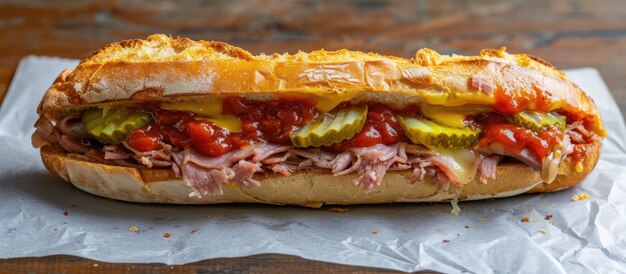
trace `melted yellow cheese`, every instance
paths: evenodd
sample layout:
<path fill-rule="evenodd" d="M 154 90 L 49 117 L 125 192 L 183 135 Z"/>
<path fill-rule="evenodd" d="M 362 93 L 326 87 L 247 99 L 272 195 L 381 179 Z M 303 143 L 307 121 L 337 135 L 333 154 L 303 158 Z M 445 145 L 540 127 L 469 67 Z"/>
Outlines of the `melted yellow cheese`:
<path fill-rule="evenodd" d="M 161 109 L 171 110 L 186 111 L 194 113 L 204 117 L 216 117 L 222 115 L 222 108 L 223 100 L 217 96 L 213 98 L 200 100 L 179 101 L 169 102 L 161 102 Z"/>
<path fill-rule="evenodd" d="M 431 147 L 431 149 L 439 154 L 440 159 L 448 164 L 455 172 L 459 178 L 461 184 L 466 184 L 472 181 L 476 175 L 479 163 L 479 156 L 476 152 L 469 150 L 451 150 Z"/>
<path fill-rule="evenodd" d="M 215 117 L 209 118 L 204 118 L 214 123 L 218 127 L 226 129 L 231 132 L 242 132 L 242 124 L 240 120 L 237 116 L 231 115 L 220 115 Z"/>
<path fill-rule="evenodd" d="M 483 105 L 491 105 L 495 103 L 495 97 L 482 93 L 427 93 L 422 95 L 425 101 L 433 105 L 448 106 L 459 106 L 468 104 Z"/>
<path fill-rule="evenodd" d="M 222 98 L 214 97 L 215 98 L 200 100 L 179 101 L 171 102 L 164 102 L 160 104 L 162 109 L 170 110 L 187 111 L 202 116 L 197 119 L 204 119 L 212 121 L 217 126 L 226 129 L 231 132 L 242 132 L 242 127 L 240 119 L 236 116 L 232 115 L 226 115 L 222 114 L 222 108 L 223 102 Z"/>
<path fill-rule="evenodd" d="M 316 96 L 318 101 L 315 107 L 321 112 L 329 112 L 340 104 L 351 100 L 360 92 L 356 91 L 346 92 L 335 91 L 335 92 L 324 94 L 319 94 Z"/>
<path fill-rule="evenodd" d="M 489 112 L 493 111 L 491 108 L 483 106 L 471 105 L 456 107 L 450 107 L 426 104 L 420 106 L 421 112 L 427 117 L 436 122 L 440 124 L 452 127 L 459 128 L 465 128 L 466 126 L 463 122 L 466 117 L 470 115 L 474 115 L 485 112 Z"/>

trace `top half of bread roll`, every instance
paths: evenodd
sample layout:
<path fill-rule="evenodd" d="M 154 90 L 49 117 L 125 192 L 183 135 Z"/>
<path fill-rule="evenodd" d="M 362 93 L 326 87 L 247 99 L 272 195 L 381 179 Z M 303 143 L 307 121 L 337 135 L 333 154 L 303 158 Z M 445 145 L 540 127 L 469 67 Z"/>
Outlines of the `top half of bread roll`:
<path fill-rule="evenodd" d="M 483 50 L 479 56 L 442 55 L 430 49 L 421 49 L 410 59 L 347 50 L 303 52 L 292 54 L 253 55 L 243 49 L 219 42 L 195 41 L 185 38 L 172 38 L 165 35 L 153 35 L 144 40 L 128 40 L 108 45 L 82 61 L 75 69 L 64 71 L 46 93 L 38 109 L 39 114 L 55 115 L 70 109 L 109 102 L 127 102 L 150 100 L 178 100 L 182 98 L 207 97 L 225 94 L 261 98 L 268 95 L 310 95 L 322 101 L 376 101 L 398 108 L 414 103 L 424 102 L 435 105 L 456 106 L 469 104 L 490 106 L 500 113 L 509 114 L 525 110 L 560 111 L 577 120 L 583 120 L 586 128 L 601 136 L 607 135 L 594 102 L 564 74 L 545 61 L 531 55 L 507 53 L 504 48 Z"/>

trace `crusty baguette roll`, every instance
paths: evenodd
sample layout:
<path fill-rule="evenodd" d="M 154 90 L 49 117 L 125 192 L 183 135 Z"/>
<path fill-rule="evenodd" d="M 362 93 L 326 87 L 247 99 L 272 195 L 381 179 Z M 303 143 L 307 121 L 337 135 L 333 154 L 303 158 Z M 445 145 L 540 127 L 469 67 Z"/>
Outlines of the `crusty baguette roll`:
<path fill-rule="evenodd" d="M 118 102 L 126 100 L 171 99 L 182 96 L 225 94 L 254 97 L 275 93 L 308 93 L 324 96 L 342 96 L 355 94 L 354 101 L 377 101 L 399 108 L 409 104 L 426 100 L 448 105 L 475 104 L 491 105 L 495 103 L 494 92 L 498 89 L 515 90 L 518 94 L 531 96 L 538 93 L 548 101 L 551 109 L 561 109 L 579 117 L 589 119 L 593 130 L 603 136 L 605 132 L 595 104 L 581 89 L 548 63 L 536 57 L 522 54 L 509 54 L 503 49 L 482 51 L 480 56 L 445 56 L 429 49 L 422 49 L 411 59 L 345 50 L 329 51 L 322 50 L 309 53 L 262 55 L 254 56 L 242 49 L 220 42 L 193 41 L 186 38 L 173 39 L 163 35 L 154 35 L 145 40 L 129 40 L 108 45 L 80 63 L 75 70 L 62 72 L 60 76 L 45 94 L 38 111 L 40 115 L 66 109 L 105 102 Z"/>
<path fill-rule="evenodd" d="M 278 94 L 309 94 L 320 98 L 333 97 L 352 102 L 377 102 L 396 108 L 423 102 L 446 106 L 457 106 L 467 104 L 493 106 L 499 103 L 494 94 L 499 90 L 513 90 L 517 95 L 535 98 L 527 108 L 531 110 L 544 103 L 548 109 L 566 112 L 570 118 L 582 121 L 588 130 L 601 137 L 606 135 L 595 104 L 583 91 L 548 63 L 536 57 L 520 54 L 508 54 L 503 50 L 484 50 L 480 56 L 444 56 L 428 49 L 419 50 L 412 59 L 343 50 L 329 52 L 322 50 L 309 53 L 262 55 L 255 56 L 239 48 L 220 42 L 193 41 L 185 38 L 172 38 L 162 35 L 154 35 L 145 40 L 131 40 L 108 45 L 80 63 L 76 69 L 64 71 L 46 93 L 37 110 L 41 117 L 61 118 L 65 113 L 112 102 L 175 101 L 184 98 L 208 98 L 212 96 L 233 95 L 256 99 Z M 247 203 L 289 204 L 315 206 L 326 204 L 357 204 L 403 202 L 432 202 L 457 200 L 473 200 L 509 196 L 530 192 L 549 192 L 571 187 L 581 182 L 598 162 L 601 145 L 600 138 L 594 137 L 592 142 L 585 145 L 586 156 L 578 163 L 568 157 L 559 164 L 557 178 L 550 185 L 542 181 L 539 171 L 525 164 L 506 162 L 497 166 L 496 178 L 482 184 L 477 178 L 460 188 L 445 188 L 431 177 L 411 185 L 408 171 L 389 171 L 380 186 L 369 192 L 351 182 L 353 174 L 338 176 L 311 171 L 297 171 L 286 177 L 271 172 L 253 176 L 260 186 L 249 187 L 238 184 L 227 184 L 221 194 L 196 197 L 192 188 L 169 169 L 128 167 L 91 162 L 45 145 L 41 150 L 42 161 L 51 173 L 83 190 L 96 195 L 133 202 L 190 204 Z"/>

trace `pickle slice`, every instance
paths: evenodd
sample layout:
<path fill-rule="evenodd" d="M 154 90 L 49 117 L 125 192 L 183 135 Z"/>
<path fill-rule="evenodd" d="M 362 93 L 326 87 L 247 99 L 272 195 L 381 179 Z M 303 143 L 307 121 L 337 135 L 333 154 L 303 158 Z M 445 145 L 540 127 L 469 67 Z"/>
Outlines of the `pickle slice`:
<path fill-rule="evenodd" d="M 86 130 L 99 141 L 105 144 L 118 144 L 122 142 L 132 130 L 143 126 L 149 123 L 151 116 L 146 113 L 131 111 L 122 107 L 115 107 L 110 109 L 105 114 L 103 109 L 97 108 L 88 109 L 83 113 L 82 120 Z"/>
<path fill-rule="evenodd" d="M 299 147 L 313 147 L 328 146 L 353 137 L 362 130 L 367 116 L 367 105 L 354 106 L 331 113 L 325 116 L 321 121 L 307 125 L 291 133 L 290 138 L 294 146 Z"/>
<path fill-rule="evenodd" d="M 458 149 L 469 148 L 477 141 L 481 131 L 479 130 L 472 130 L 468 128 L 456 128 L 438 124 L 434 122 L 421 118 L 407 117 L 400 117 L 400 123 L 404 131 L 404 132 L 411 141 L 417 144 L 422 144 L 430 147 L 434 147 L 450 149 Z"/>
<path fill-rule="evenodd" d="M 522 112 L 512 116 L 512 121 L 518 125 L 535 131 L 541 131 L 551 127 L 556 127 L 562 130 L 566 129 L 566 120 L 565 116 L 559 115 L 555 113 L 551 112 L 546 113 L 534 112 Z"/>

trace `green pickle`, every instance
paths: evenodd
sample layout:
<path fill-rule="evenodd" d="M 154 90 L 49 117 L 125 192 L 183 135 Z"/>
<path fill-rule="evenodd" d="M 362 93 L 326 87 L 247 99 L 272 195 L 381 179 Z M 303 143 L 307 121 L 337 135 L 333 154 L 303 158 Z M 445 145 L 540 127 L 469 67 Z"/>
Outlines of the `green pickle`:
<path fill-rule="evenodd" d="M 552 127 L 556 127 L 562 130 L 566 129 L 566 120 L 565 116 L 560 115 L 550 112 L 546 113 L 532 112 L 522 112 L 512 116 L 512 121 L 518 125 L 538 132 L 546 129 Z"/>
<path fill-rule="evenodd" d="M 294 146 L 299 147 L 313 147 L 328 146 L 351 138 L 361 131 L 366 120 L 367 114 L 367 105 L 353 106 L 345 108 L 325 116 L 322 120 L 312 124 L 307 125 L 291 133 L 290 138 Z"/>
<path fill-rule="evenodd" d="M 82 119 L 85 129 L 99 141 L 105 144 L 118 144 L 122 142 L 132 130 L 143 126 L 149 123 L 151 118 L 150 114 L 128 110 L 129 109 L 123 107 L 112 107 L 105 114 L 102 108 L 94 108 L 86 110 L 83 114 Z"/>
<path fill-rule="evenodd" d="M 422 144 L 430 147 L 434 147 L 450 149 L 461 149 L 468 148 L 474 145 L 478 139 L 481 131 L 479 129 L 475 130 L 467 128 L 456 128 L 442 125 L 426 119 L 410 117 L 400 117 L 400 123 L 407 137 L 413 142 L 417 144 Z"/>

